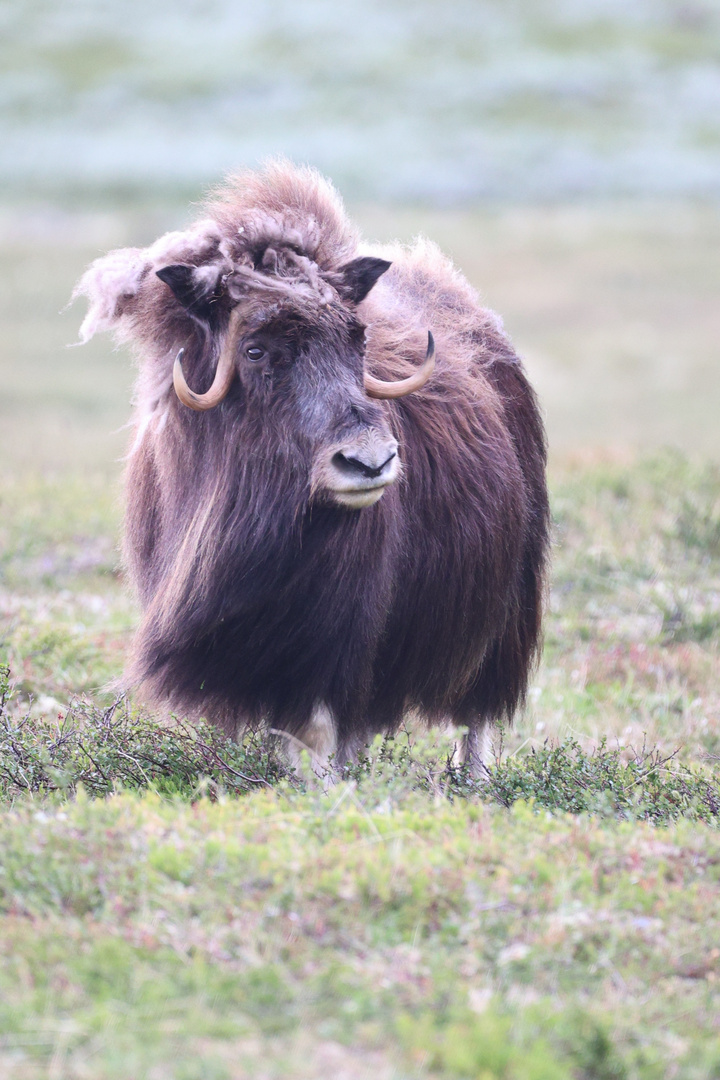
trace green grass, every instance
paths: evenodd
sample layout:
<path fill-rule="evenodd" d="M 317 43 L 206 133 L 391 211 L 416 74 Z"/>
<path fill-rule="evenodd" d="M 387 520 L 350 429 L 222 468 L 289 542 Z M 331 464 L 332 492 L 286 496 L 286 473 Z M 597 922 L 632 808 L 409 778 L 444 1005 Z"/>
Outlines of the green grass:
<path fill-rule="evenodd" d="M 720 1066 L 718 915 L 720 833 L 686 821 L 661 831 L 639 823 L 602 822 L 598 818 L 540 814 L 521 801 L 510 811 L 414 793 L 394 798 L 392 781 L 377 777 L 366 787 L 342 784 L 330 793 L 262 790 L 247 798 L 189 803 L 127 793 L 102 802 L 82 797 L 62 807 L 23 803 L 2 816 L 0 1062 L 6 1076 L 115 1077 L 195 1077 L 364 1075 L 516 1078 L 715 1077 Z"/>
<path fill-rule="evenodd" d="M 720 564 L 713 531 L 720 491 L 720 474 L 714 465 L 693 465 L 677 453 L 670 452 L 631 466 L 605 466 L 577 471 L 556 487 L 554 502 L 557 536 L 544 668 L 533 692 L 533 712 L 539 732 L 556 735 L 572 730 L 598 738 L 611 732 L 621 743 L 639 745 L 644 738 L 667 753 L 681 745 L 684 759 L 700 759 L 720 754 L 720 702 L 717 669 L 720 634 Z"/>

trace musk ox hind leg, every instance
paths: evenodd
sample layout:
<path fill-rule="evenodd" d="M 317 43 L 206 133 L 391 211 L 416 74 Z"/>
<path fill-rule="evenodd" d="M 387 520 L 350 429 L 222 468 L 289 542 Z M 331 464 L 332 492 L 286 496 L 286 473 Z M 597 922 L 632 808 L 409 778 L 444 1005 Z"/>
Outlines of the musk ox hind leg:
<path fill-rule="evenodd" d="M 467 730 L 461 741 L 460 754 L 461 761 L 467 765 L 473 778 L 479 781 L 486 780 L 489 774 L 488 769 L 492 754 L 492 722 L 484 719 L 479 719 L 468 724 Z"/>

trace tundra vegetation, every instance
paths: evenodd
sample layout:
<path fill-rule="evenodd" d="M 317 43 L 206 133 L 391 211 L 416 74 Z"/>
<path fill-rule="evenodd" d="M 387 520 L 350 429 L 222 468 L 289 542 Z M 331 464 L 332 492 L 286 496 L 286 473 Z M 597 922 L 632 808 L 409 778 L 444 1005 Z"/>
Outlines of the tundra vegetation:
<path fill-rule="evenodd" d="M 641 1080 L 720 1077 L 720 469 L 716 466 L 718 384 L 710 366 L 718 319 L 706 246 L 719 221 L 708 209 L 646 218 L 607 208 L 581 216 L 510 212 L 485 218 L 448 215 L 386 227 L 432 231 L 503 314 L 545 402 L 555 451 L 551 471 L 555 555 L 542 661 L 525 714 L 498 741 L 490 780 L 481 788 L 450 759 L 451 736 L 407 731 L 376 745 L 328 792 L 308 773 L 289 773 L 256 741 L 233 745 L 208 727 L 161 723 L 113 691 L 137 616 L 120 578 L 117 557 L 120 433 L 131 375 L 127 358 L 100 345 L 61 354 L 78 314 L 56 316 L 81 268 L 98 249 L 157 232 L 157 221 L 58 223 L 48 246 L 4 236 L 2 306 L 0 508 L 0 1072 L 11 1079 L 332 1077 Z M 660 448 L 667 430 L 689 453 Z M 682 298 L 694 311 L 689 325 L 676 318 Z M 367 213 L 373 232 L 386 228 L 380 215 Z M 571 453 L 585 429 L 589 451 Z M 655 354 L 661 375 L 646 379 Z"/>

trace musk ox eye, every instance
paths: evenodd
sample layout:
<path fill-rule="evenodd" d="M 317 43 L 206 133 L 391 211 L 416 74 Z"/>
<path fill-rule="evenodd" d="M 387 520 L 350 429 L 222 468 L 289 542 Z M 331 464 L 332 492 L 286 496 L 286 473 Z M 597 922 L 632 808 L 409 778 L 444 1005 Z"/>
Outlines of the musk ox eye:
<path fill-rule="evenodd" d="M 256 362 L 260 360 L 265 355 L 265 351 L 263 348 L 256 346 L 252 346 L 246 349 L 246 355 L 251 361 Z"/>

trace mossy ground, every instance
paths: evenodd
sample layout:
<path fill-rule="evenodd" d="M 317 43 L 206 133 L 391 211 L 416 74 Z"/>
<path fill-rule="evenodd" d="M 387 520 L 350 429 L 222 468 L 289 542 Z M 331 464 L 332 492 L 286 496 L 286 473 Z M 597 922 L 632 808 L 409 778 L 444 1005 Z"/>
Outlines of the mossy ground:
<path fill-rule="evenodd" d="M 391 775 L 362 788 L 342 784 L 331 793 L 263 790 L 245 798 L 190 802 L 126 793 L 104 801 L 79 797 L 64 806 L 23 802 L 2 814 L 0 1066 L 5 1076 L 144 1077 L 426 1076 L 514 1078 L 717 1077 L 719 1066 L 720 951 L 717 944 L 720 832 L 684 821 L 669 828 L 539 812 L 521 801 L 509 811 L 412 792 L 395 795 Z"/>

